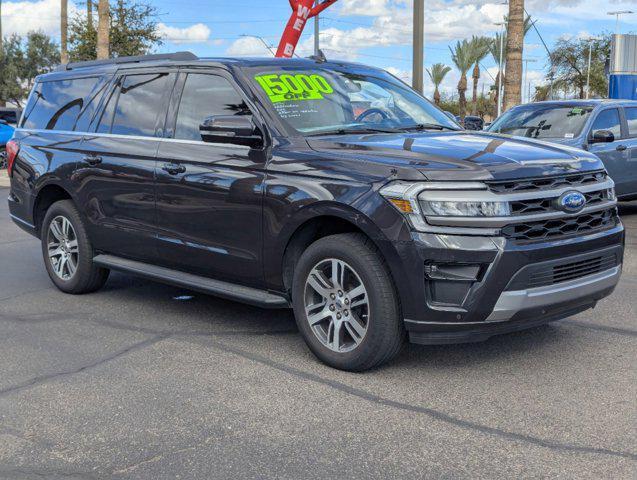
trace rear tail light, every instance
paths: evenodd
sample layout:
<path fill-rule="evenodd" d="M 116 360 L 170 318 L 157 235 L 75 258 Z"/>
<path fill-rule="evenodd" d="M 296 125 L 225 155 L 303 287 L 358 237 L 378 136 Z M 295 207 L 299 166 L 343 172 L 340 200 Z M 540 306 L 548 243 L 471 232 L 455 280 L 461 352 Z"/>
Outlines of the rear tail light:
<path fill-rule="evenodd" d="M 18 142 L 14 140 L 10 140 L 6 145 L 7 163 L 7 168 L 9 177 L 11 177 L 14 164 L 16 158 L 19 150 L 19 146 Z"/>

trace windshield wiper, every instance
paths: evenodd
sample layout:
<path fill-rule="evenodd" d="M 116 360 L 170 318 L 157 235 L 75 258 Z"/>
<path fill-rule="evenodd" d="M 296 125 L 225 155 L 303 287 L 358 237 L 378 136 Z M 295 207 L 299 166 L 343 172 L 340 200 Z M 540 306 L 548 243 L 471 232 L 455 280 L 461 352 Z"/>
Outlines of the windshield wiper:
<path fill-rule="evenodd" d="M 378 133 L 398 133 L 402 130 L 395 129 L 376 127 L 354 127 L 352 128 L 343 128 L 331 130 L 325 130 L 307 134 L 306 136 L 340 135 L 353 134 Z"/>
<path fill-rule="evenodd" d="M 442 130 L 447 129 L 453 131 L 458 131 L 461 129 L 446 126 L 438 124 L 424 123 L 420 123 L 422 124 L 417 124 L 401 128 L 406 131 L 417 130 Z"/>

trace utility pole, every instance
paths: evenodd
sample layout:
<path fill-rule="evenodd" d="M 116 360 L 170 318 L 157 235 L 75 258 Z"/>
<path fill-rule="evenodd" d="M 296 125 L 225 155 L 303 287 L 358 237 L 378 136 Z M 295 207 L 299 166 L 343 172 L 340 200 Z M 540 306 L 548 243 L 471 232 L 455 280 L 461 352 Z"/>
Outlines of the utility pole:
<path fill-rule="evenodd" d="M 525 64 L 524 71 L 524 79 L 523 84 L 526 88 L 527 83 L 528 71 L 528 63 L 531 62 L 535 62 L 538 60 L 530 58 L 528 58 L 523 60 Z M 528 82 L 529 88 L 528 93 L 529 91 L 529 95 L 527 101 L 528 102 L 530 102 L 530 82 Z"/>
<path fill-rule="evenodd" d="M 414 0 L 413 23 L 413 46 L 412 85 L 415 90 L 422 94 L 423 92 L 424 70 L 424 0 Z"/>
<path fill-rule="evenodd" d="M 60 23 L 61 32 L 60 51 L 61 64 L 66 64 L 69 62 L 68 51 L 68 0 L 61 0 Z"/>
<path fill-rule="evenodd" d="M 319 15 L 314 16 L 314 54 L 317 58 L 319 55 L 320 44 L 319 40 L 320 26 L 320 22 Z"/>
<path fill-rule="evenodd" d="M 589 42 L 588 64 L 587 69 L 587 73 L 586 94 L 586 99 L 590 99 L 590 75 L 591 71 L 592 55 L 592 49 L 593 41 L 597 39 L 592 37 L 587 39 Z"/>

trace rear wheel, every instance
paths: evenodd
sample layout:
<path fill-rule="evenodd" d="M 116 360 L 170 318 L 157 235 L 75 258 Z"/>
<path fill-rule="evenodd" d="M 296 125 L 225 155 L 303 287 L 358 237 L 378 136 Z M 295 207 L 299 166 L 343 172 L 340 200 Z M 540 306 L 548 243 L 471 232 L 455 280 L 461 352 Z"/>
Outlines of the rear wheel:
<path fill-rule="evenodd" d="M 330 366 L 344 370 L 361 371 L 375 367 L 389 360 L 397 354 L 404 343 L 405 333 L 398 300 L 388 269 L 375 246 L 362 234 L 340 234 L 321 239 L 314 243 L 304 252 L 296 266 L 293 287 L 293 302 L 297 324 L 308 346 L 317 357 Z"/>
<path fill-rule="evenodd" d="M 73 202 L 69 200 L 62 200 L 53 204 L 46 213 L 41 230 L 42 250 L 46 268 L 50 278 L 59 289 L 66 293 L 79 294 L 93 292 L 102 287 L 108 278 L 109 270 L 93 265 L 93 249 L 79 214 Z"/>

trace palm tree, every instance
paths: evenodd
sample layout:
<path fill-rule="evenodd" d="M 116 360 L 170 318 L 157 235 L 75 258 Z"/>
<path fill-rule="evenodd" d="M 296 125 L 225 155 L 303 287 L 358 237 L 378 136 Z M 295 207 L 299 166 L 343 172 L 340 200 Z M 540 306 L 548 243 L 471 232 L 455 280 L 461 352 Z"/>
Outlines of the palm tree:
<path fill-rule="evenodd" d="M 523 46 L 525 33 L 524 28 L 524 0 L 509 0 L 509 12 L 507 24 L 506 60 L 507 70 L 505 81 L 504 108 L 506 109 L 521 103 L 522 64 Z"/>
<path fill-rule="evenodd" d="M 99 0 L 98 5 L 98 18 L 97 41 L 97 59 L 105 59 L 109 58 L 110 52 L 110 23 L 109 0 Z"/>
<path fill-rule="evenodd" d="M 61 36 L 60 49 L 61 53 L 60 58 L 62 64 L 67 64 L 69 60 L 68 53 L 68 45 L 67 47 L 68 39 L 68 0 L 61 0 L 61 12 L 60 16 L 61 22 Z"/>
<path fill-rule="evenodd" d="M 459 95 L 459 113 L 461 118 L 464 118 L 466 114 L 466 101 L 467 79 L 467 73 L 474 63 L 474 55 L 472 51 L 471 45 L 466 39 L 457 42 L 454 48 L 449 47 L 450 49 L 453 63 L 460 72 L 461 76 L 457 86 Z"/>
<path fill-rule="evenodd" d="M 480 62 L 489 54 L 491 41 L 488 37 L 473 35 L 470 41 L 471 48 L 473 55 L 474 67 L 472 76 L 473 80 L 472 103 L 472 113 L 477 114 L 477 96 L 478 84 L 480 77 Z"/>
<path fill-rule="evenodd" d="M 499 104 L 498 103 L 500 89 L 499 87 L 501 81 L 505 85 L 505 74 L 504 76 L 506 61 L 506 54 L 505 56 L 507 41 L 507 36 L 505 32 L 503 33 L 496 33 L 495 38 L 491 40 L 489 47 L 489 52 L 492 56 L 495 62 L 499 67 L 500 59 L 502 59 L 502 70 L 498 69 L 498 72 L 496 76 L 495 83 L 496 88 L 494 96 L 495 105 Z M 534 22 L 529 15 L 524 19 L 524 35 L 526 35 L 533 26 Z M 500 46 L 503 45 L 502 57 L 500 56 Z M 505 16 L 505 23 L 508 23 L 508 16 Z"/>
<path fill-rule="evenodd" d="M 437 63 L 432 65 L 431 69 L 427 69 L 427 72 L 432 82 L 435 86 L 434 96 L 433 96 L 435 105 L 440 105 L 440 98 L 439 85 L 443 82 L 444 78 L 451 69 L 452 68 L 441 63 Z"/>

